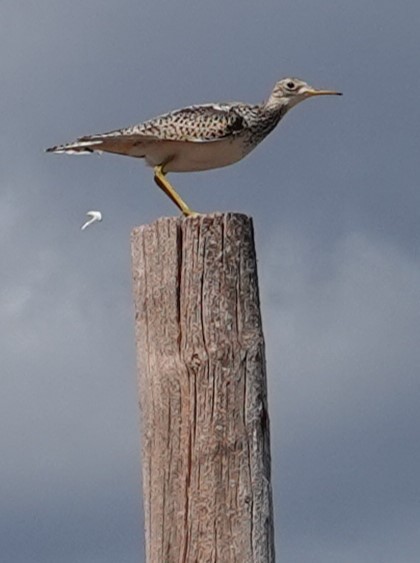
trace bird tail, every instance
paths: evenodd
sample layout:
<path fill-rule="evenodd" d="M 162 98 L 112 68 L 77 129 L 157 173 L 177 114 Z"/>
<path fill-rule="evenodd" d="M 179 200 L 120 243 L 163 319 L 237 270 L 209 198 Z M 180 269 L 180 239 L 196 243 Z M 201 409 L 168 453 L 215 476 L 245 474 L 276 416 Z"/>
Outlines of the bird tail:
<path fill-rule="evenodd" d="M 61 145 L 54 146 L 46 149 L 46 152 L 51 152 L 59 154 L 89 154 L 95 152 L 101 152 L 100 144 L 101 146 L 103 144 L 103 140 L 93 137 L 83 137 L 74 142 Z"/>

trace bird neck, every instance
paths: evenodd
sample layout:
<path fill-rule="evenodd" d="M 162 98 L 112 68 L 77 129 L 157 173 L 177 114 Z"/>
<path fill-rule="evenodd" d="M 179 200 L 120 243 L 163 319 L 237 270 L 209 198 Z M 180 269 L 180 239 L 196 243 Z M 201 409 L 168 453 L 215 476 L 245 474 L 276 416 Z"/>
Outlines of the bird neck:
<path fill-rule="evenodd" d="M 287 106 L 283 104 L 273 106 L 266 103 L 262 103 L 254 107 L 253 119 L 248 120 L 254 143 L 256 144 L 268 135 L 277 125 L 286 112 L 287 110 Z"/>
<path fill-rule="evenodd" d="M 274 127 L 280 121 L 290 108 L 287 101 L 276 99 L 270 97 L 266 102 L 261 105 L 261 112 L 267 122 L 271 122 L 274 123 Z"/>
<path fill-rule="evenodd" d="M 264 109 L 269 111 L 278 112 L 283 115 L 290 109 L 289 104 L 289 99 L 284 97 L 280 98 L 272 93 L 263 105 Z"/>

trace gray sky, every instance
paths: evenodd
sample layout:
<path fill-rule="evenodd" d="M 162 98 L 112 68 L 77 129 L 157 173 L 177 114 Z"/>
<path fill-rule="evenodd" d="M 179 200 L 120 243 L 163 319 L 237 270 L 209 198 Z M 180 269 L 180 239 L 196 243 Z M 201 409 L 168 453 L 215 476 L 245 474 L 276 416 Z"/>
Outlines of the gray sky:
<path fill-rule="evenodd" d="M 151 172 L 138 160 L 110 156 L 77 158 L 44 154 L 43 148 L 81 136 L 125 126 L 190 103 L 233 100 L 256 101 L 265 98 L 276 80 L 291 74 L 318 86 L 343 90 L 345 97 L 307 101 L 290 113 L 265 143 L 241 163 L 226 169 L 171 177 L 189 204 L 202 211 L 225 210 L 245 212 L 254 216 L 268 360 L 277 551 L 283 563 L 417 563 L 420 549 L 420 450 L 418 443 L 420 404 L 419 121 L 419 47 L 420 5 L 418 1 L 320 0 L 201 2 L 77 0 L 73 2 L 2 0 L 0 14 L 0 257 L 0 341 L 1 367 L 0 420 L 0 544 L 4 563 L 136 563 L 142 550 L 139 441 L 129 246 L 130 228 L 177 211 L 153 184 Z M 101 209 L 105 221 L 82 233 L 78 230 L 88 209 Z"/>

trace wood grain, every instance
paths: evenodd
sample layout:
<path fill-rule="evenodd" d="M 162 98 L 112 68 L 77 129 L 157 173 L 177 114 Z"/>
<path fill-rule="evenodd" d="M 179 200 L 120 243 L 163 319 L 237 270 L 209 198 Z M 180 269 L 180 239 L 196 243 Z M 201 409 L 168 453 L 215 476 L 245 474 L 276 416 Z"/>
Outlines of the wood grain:
<path fill-rule="evenodd" d="M 150 225 L 134 228 L 132 235 L 132 257 L 139 377 L 139 395 L 142 414 L 142 451 L 146 549 L 147 563 L 231 563 L 270 563 L 274 561 L 273 521 L 270 464 L 270 448 L 264 346 L 260 309 L 252 220 L 245 215 L 228 213 L 184 218 L 163 218 Z"/>

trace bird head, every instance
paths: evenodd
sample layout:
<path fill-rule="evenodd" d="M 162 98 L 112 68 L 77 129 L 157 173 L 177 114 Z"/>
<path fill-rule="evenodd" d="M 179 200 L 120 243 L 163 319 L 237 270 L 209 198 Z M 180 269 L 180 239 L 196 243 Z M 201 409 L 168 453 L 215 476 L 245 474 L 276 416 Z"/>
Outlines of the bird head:
<path fill-rule="evenodd" d="M 325 95 L 343 95 L 339 92 L 330 90 L 318 90 L 309 85 L 305 82 L 297 78 L 284 78 L 276 83 L 270 96 L 265 105 L 270 108 L 283 107 L 290 109 L 302 101 L 311 97 Z"/>

